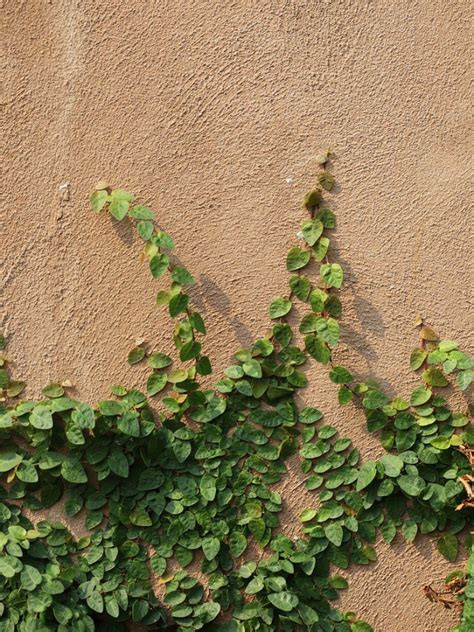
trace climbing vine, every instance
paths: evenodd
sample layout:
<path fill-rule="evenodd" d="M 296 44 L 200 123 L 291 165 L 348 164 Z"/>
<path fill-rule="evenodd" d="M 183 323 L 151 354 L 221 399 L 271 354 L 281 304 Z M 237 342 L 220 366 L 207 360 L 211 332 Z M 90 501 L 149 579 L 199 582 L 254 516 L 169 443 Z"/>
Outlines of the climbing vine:
<path fill-rule="evenodd" d="M 373 381 L 360 382 L 350 369 L 334 363 L 333 355 L 339 339 L 342 307 L 338 294 L 345 276 L 341 265 L 331 260 L 330 234 L 337 220 L 325 201 L 335 183 L 328 169 L 330 151 L 322 153 L 316 187 L 303 198 L 306 217 L 285 262 L 290 275 L 287 295 L 274 298 L 269 307 L 271 332 L 235 354 L 235 360 L 211 389 L 202 385 L 214 373 L 205 347 L 206 326 L 187 293 L 195 278 L 185 267 L 173 263 L 171 236 L 158 227 L 154 212 L 125 191 L 100 182 L 89 200 L 95 213 L 108 212 L 117 221 L 132 221 L 144 245 L 144 254 L 153 279 L 168 278 L 168 284 L 157 291 L 156 302 L 174 321 L 175 358 L 139 343 L 128 355 L 129 364 L 148 363 L 147 393 L 120 385 L 94 408 L 71 397 L 69 383 L 48 384 L 40 401 L 18 400 L 26 384 L 10 377 L 2 338 L 0 450 L 0 632 L 123 630 L 132 622 L 162 630 L 369 632 L 373 629 L 353 613 L 339 611 L 333 602 L 348 583 L 336 570 L 376 560 L 375 542 L 379 532 L 388 544 L 398 536 L 412 542 L 420 534 L 433 534 L 440 553 L 453 563 L 458 558 L 461 540 L 471 550 L 474 431 L 468 420 L 472 409 L 452 410 L 443 392 L 453 385 L 465 392 L 472 382 L 474 362 L 452 341 L 443 339 L 419 320 L 420 346 L 410 355 L 411 368 L 421 374 L 421 384 L 407 397 L 390 397 Z M 364 461 L 349 437 L 340 437 L 315 406 L 297 407 L 295 395 L 308 385 L 312 359 L 328 368 L 329 379 L 338 386 L 339 405 L 362 408 L 369 432 L 377 434 L 386 453 L 380 459 Z M 307 491 L 314 492 L 314 502 L 300 514 L 301 532 L 295 539 L 286 536 L 278 518 L 285 501 L 276 489 L 287 472 L 287 458 L 298 453 Z M 454 600 L 463 610 L 458 632 L 473 629 L 473 553 L 466 569 L 446 579 L 457 584 Z M 62 523 L 33 520 L 36 512 L 59 503 L 67 517 L 82 516 L 87 535 L 76 540 Z M 297 302 L 304 313 L 295 327 L 288 318 Z M 314 280 L 303 272 L 311 261 L 320 267 Z"/>

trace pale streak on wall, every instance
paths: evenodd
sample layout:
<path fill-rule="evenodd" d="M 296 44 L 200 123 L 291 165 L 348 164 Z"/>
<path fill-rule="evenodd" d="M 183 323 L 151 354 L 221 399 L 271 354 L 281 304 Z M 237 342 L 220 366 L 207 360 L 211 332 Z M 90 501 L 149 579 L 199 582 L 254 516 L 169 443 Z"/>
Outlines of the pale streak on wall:
<path fill-rule="evenodd" d="M 266 331 L 268 300 L 285 291 L 287 278 L 282 262 L 302 219 L 301 198 L 315 178 L 314 154 L 329 143 L 336 152 L 338 230 L 335 239 L 337 257 L 347 271 L 343 341 L 335 356 L 364 376 L 373 375 L 405 393 L 415 383 L 406 361 L 416 339 L 412 324 L 418 311 L 442 333 L 473 350 L 468 326 L 472 312 L 469 189 L 469 5 L 467 1 L 224 1 L 220 2 L 152 1 L 6 0 L 3 17 L 6 46 L 6 201 L 2 215 L 5 320 L 18 376 L 28 379 L 30 396 L 52 380 L 69 377 L 77 386 L 77 394 L 92 402 L 107 395 L 110 383 L 144 384 L 144 372 L 124 363 L 135 337 L 143 336 L 163 350 L 171 349 L 168 320 L 153 306 L 156 287 L 138 257 L 139 245 L 129 229 L 88 211 L 87 193 L 100 177 L 136 192 L 158 211 L 160 223 L 176 237 L 178 258 L 193 270 L 199 281 L 195 296 L 210 325 L 205 348 L 212 349 L 217 369 L 225 366 L 234 350 Z M 442 577 L 447 568 L 429 542 L 383 550 L 378 565 L 356 570 L 343 605 L 364 615 L 381 632 L 445 632 L 454 618 L 423 598 L 420 585 Z M 304 396 L 369 454 L 379 454 L 377 443 L 366 435 L 362 416 L 352 409 L 340 410 L 335 402 L 335 390 L 318 367 L 311 372 L 320 382 Z M 287 516 L 291 530 L 301 508 L 311 499 L 293 494 Z M 70 201 L 60 203 L 59 185 L 70 181 Z"/>

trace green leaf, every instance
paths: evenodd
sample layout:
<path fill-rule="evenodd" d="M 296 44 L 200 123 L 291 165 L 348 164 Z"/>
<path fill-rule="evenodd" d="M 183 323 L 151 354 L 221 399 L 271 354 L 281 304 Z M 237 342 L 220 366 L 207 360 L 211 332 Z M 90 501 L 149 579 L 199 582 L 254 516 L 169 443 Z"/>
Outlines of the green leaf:
<path fill-rule="evenodd" d="M 173 384 L 177 384 L 185 381 L 188 377 L 188 371 L 183 369 L 177 369 L 175 370 L 170 372 L 167 376 L 168 383 L 169 382 Z"/>
<path fill-rule="evenodd" d="M 450 438 L 451 437 L 436 436 L 430 440 L 430 444 L 434 447 L 439 450 L 445 450 L 449 449 L 451 445 Z"/>
<path fill-rule="evenodd" d="M 7 390 L 7 396 L 11 398 L 17 397 L 18 395 L 22 393 L 26 386 L 26 382 L 17 380 L 13 380 L 9 382 Z"/>
<path fill-rule="evenodd" d="M 455 562 L 458 556 L 459 546 L 458 540 L 456 536 L 450 533 L 447 533 L 438 540 L 437 545 L 438 552 L 450 562 Z"/>
<path fill-rule="evenodd" d="M 196 357 L 200 353 L 201 349 L 201 344 L 196 341 L 192 340 L 184 344 L 180 351 L 180 361 L 184 362 L 188 361 Z"/>
<path fill-rule="evenodd" d="M 323 418 L 323 413 L 317 409 L 308 406 L 302 410 L 299 415 L 299 419 L 301 423 L 306 425 L 313 424 Z"/>
<path fill-rule="evenodd" d="M 290 326 L 286 323 L 278 323 L 273 326 L 272 331 L 273 335 L 275 339 L 281 346 L 285 348 L 289 345 L 292 340 L 293 336 L 293 332 Z"/>
<path fill-rule="evenodd" d="M 314 519 L 317 514 L 317 510 L 312 508 L 307 508 L 302 511 L 300 515 L 300 521 L 303 523 L 308 522 Z"/>
<path fill-rule="evenodd" d="M 163 231 L 159 231 L 155 236 L 153 241 L 158 247 L 170 250 L 174 248 L 174 244 L 173 240 L 170 235 Z"/>
<path fill-rule="evenodd" d="M 40 405 L 35 407 L 31 413 L 29 420 L 31 425 L 36 428 L 42 430 L 47 430 L 53 428 L 53 418 L 50 409 Z"/>
<path fill-rule="evenodd" d="M 111 453 L 108 458 L 108 463 L 110 470 L 118 476 L 123 478 L 127 478 L 129 474 L 129 465 L 128 460 L 126 456 L 122 451 L 116 450 Z"/>
<path fill-rule="evenodd" d="M 209 501 L 213 501 L 216 495 L 216 479 L 212 476 L 208 474 L 204 474 L 200 481 L 200 492 L 204 499 Z"/>
<path fill-rule="evenodd" d="M 114 618 L 118 618 L 120 611 L 119 605 L 117 601 L 114 597 L 110 596 L 106 596 L 105 599 L 105 607 L 106 611 L 110 616 Z"/>
<path fill-rule="evenodd" d="M 309 246 L 313 246 L 322 234 L 324 229 L 322 222 L 318 219 L 309 219 L 304 222 L 302 226 L 302 233 L 305 240 Z"/>
<path fill-rule="evenodd" d="M 184 267 L 177 266 L 179 267 L 174 268 L 171 275 L 172 276 L 172 280 L 182 286 L 185 285 L 193 285 L 195 282 L 195 280 L 191 273 Z"/>
<path fill-rule="evenodd" d="M 172 318 L 183 312 L 187 310 L 189 300 L 189 296 L 181 293 L 179 293 L 172 297 L 169 302 L 169 313 Z"/>
<path fill-rule="evenodd" d="M 99 408 L 99 412 L 104 416 L 111 416 L 120 415 L 123 411 L 122 405 L 118 401 L 112 400 L 103 400 L 98 403 Z"/>
<path fill-rule="evenodd" d="M 317 315 L 313 313 L 309 313 L 304 315 L 300 322 L 299 331 L 306 334 L 315 332 L 317 329 L 317 324 L 320 319 Z"/>
<path fill-rule="evenodd" d="M 258 576 L 256 576 L 248 583 L 245 589 L 245 593 L 248 594 L 255 594 L 261 591 L 264 587 L 264 582 L 262 577 Z"/>
<path fill-rule="evenodd" d="M 178 462 L 180 463 L 184 463 L 189 455 L 190 455 L 192 451 L 192 447 L 189 442 L 176 440 L 172 445 L 173 451 Z"/>
<path fill-rule="evenodd" d="M 331 357 L 331 353 L 325 342 L 321 340 L 318 336 L 314 335 L 309 335 L 305 337 L 305 347 L 309 354 L 315 359 L 323 364 L 327 364 Z"/>
<path fill-rule="evenodd" d="M 43 613 L 51 606 L 52 602 L 52 596 L 44 592 L 33 592 L 28 595 L 27 600 L 27 607 L 30 612 L 39 613 Z"/>
<path fill-rule="evenodd" d="M 254 344 L 252 348 L 252 354 L 261 356 L 266 357 L 270 356 L 274 349 L 273 344 L 266 338 L 259 338 Z"/>
<path fill-rule="evenodd" d="M 155 280 L 160 277 L 167 271 L 169 263 L 169 259 L 168 255 L 164 254 L 157 254 L 152 257 L 149 264 L 150 270 L 152 275 Z"/>
<path fill-rule="evenodd" d="M 401 452 L 405 451 L 412 447 L 416 440 L 417 435 L 415 428 L 410 428 L 407 430 L 400 430 L 397 432 L 395 440 L 397 449 L 400 453 Z"/>
<path fill-rule="evenodd" d="M 421 386 L 412 392 L 410 400 L 410 406 L 417 406 L 425 404 L 431 397 L 432 391 Z"/>
<path fill-rule="evenodd" d="M 337 296 L 331 295 L 326 302 L 325 309 L 327 313 L 335 318 L 340 318 L 342 314 L 342 306 L 341 302 Z"/>
<path fill-rule="evenodd" d="M 415 497 L 419 496 L 426 486 L 425 481 L 418 475 L 411 474 L 409 475 L 403 475 L 397 478 L 397 482 L 399 486 L 404 492 L 410 496 Z"/>
<path fill-rule="evenodd" d="M 156 299 L 156 304 L 159 305 L 168 305 L 170 300 L 172 296 L 171 292 L 167 290 L 160 290 L 157 292 Z"/>
<path fill-rule="evenodd" d="M 377 473 L 376 462 L 371 460 L 364 463 L 360 469 L 359 474 L 357 479 L 356 490 L 358 492 L 366 488 L 375 478 Z"/>
<path fill-rule="evenodd" d="M 68 517 L 72 517 L 79 513 L 83 507 L 84 503 L 83 502 L 83 498 L 79 496 L 72 495 L 66 500 L 65 505 L 66 514 Z"/>
<path fill-rule="evenodd" d="M 340 330 L 339 325 L 335 319 L 331 318 L 318 318 L 316 325 L 316 330 L 320 338 L 329 345 L 334 346 L 338 343 L 340 334 Z"/>
<path fill-rule="evenodd" d="M 286 298 L 277 298 L 270 304 L 269 311 L 269 315 L 271 319 L 275 319 L 280 318 L 288 314 L 292 308 L 292 304 L 290 300 Z"/>
<path fill-rule="evenodd" d="M 24 590 L 31 591 L 35 590 L 36 587 L 40 585 L 42 581 L 42 577 L 40 572 L 34 567 L 29 565 L 24 565 L 20 575 L 21 581 L 21 585 Z"/>
<path fill-rule="evenodd" d="M 88 596 L 86 600 L 87 604 L 93 611 L 98 613 L 102 613 L 104 609 L 104 603 L 103 598 L 100 592 L 94 591 Z"/>
<path fill-rule="evenodd" d="M 202 549 L 205 556 L 207 560 L 211 560 L 215 558 L 219 552 L 220 548 L 220 542 L 218 538 L 214 537 L 205 537 L 202 542 Z"/>
<path fill-rule="evenodd" d="M 245 551 L 247 547 L 247 540 L 246 536 L 242 533 L 237 531 L 233 531 L 229 538 L 229 549 L 232 556 L 236 558 L 241 556 Z"/>
<path fill-rule="evenodd" d="M 349 585 L 347 580 L 343 577 L 339 575 L 335 575 L 330 578 L 330 585 L 337 590 L 347 589 Z"/>
<path fill-rule="evenodd" d="M 322 236 L 324 237 L 320 237 L 316 244 L 313 247 L 314 257 L 316 261 L 321 262 L 326 256 L 329 248 L 330 242 L 329 238 Z"/>
<path fill-rule="evenodd" d="M 21 571 L 23 566 L 22 562 L 17 558 L 10 555 L 2 555 L 0 558 L 0 575 L 7 578 L 11 578 Z"/>
<path fill-rule="evenodd" d="M 64 394 L 64 389 L 60 384 L 56 383 L 53 383 L 49 385 L 42 389 L 42 393 L 45 397 L 54 398 L 58 398 L 63 396 Z"/>
<path fill-rule="evenodd" d="M 128 363 L 131 365 L 137 364 L 143 360 L 145 356 L 145 350 L 143 346 L 137 346 L 130 351 L 128 355 Z"/>
<path fill-rule="evenodd" d="M 374 632 L 372 627 L 368 624 L 365 622 L 359 621 L 351 624 L 351 632 Z"/>
<path fill-rule="evenodd" d="M 321 165 L 324 165 L 328 160 L 332 152 L 330 148 L 326 148 L 325 150 L 320 153 L 316 158 L 316 162 Z"/>
<path fill-rule="evenodd" d="M 140 221 L 137 225 L 137 229 L 138 233 L 143 240 L 148 241 L 152 237 L 154 230 L 154 226 L 153 222 L 149 221 Z"/>
<path fill-rule="evenodd" d="M 103 190 L 93 191 L 90 196 L 90 201 L 92 209 L 96 212 L 100 212 L 106 203 L 108 199 L 108 195 L 107 191 Z"/>
<path fill-rule="evenodd" d="M 374 410 L 382 407 L 388 403 L 389 399 L 384 393 L 378 390 L 369 390 L 366 394 L 363 399 L 363 405 L 366 409 L 370 410 Z"/>
<path fill-rule="evenodd" d="M 146 527 L 152 525 L 152 521 L 148 513 L 143 509 L 139 508 L 135 508 L 131 513 L 129 517 L 130 521 L 133 525 Z"/>
<path fill-rule="evenodd" d="M 437 368 L 431 367 L 423 372 L 422 376 L 425 383 L 431 386 L 438 387 L 443 387 L 448 385 L 449 383 L 441 371 Z"/>
<path fill-rule="evenodd" d="M 54 602 L 52 606 L 53 610 L 54 616 L 57 622 L 63 625 L 65 625 L 72 619 L 73 615 L 73 611 L 69 608 L 58 602 Z"/>
<path fill-rule="evenodd" d="M 172 364 L 172 360 L 169 356 L 164 354 L 160 352 L 155 352 L 148 357 L 148 367 L 155 369 L 159 369 L 164 368 Z"/>
<path fill-rule="evenodd" d="M 456 427 L 462 427 L 468 424 L 469 420 L 466 416 L 459 412 L 455 413 L 453 413 L 452 418 L 453 419 L 449 422 L 451 426 Z"/>
<path fill-rule="evenodd" d="M 393 540 L 395 537 L 397 532 L 396 527 L 393 521 L 389 520 L 391 521 L 386 522 L 383 524 L 381 529 L 383 538 L 386 543 L 390 544 Z"/>
<path fill-rule="evenodd" d="M 86 472 L 84 468 L 78 459 L 72 457 L 68 457 L 62 462 L 61 469 L 61 476 L 68 482 L 77 484 L 86 483 L 88 479 Z"/>
<path fill-rule="evenodd" d="M 321 190 L 314 190 L 309 192 L 305 195 L 303 203 L 308 210 L 312 210 L 322 201 Z"/>
<path fill-rule="evenodd" d="M 321 187 L 327 191 L 331 191 L 334 185 L 334 178 L 331 173 L 325 172 L 321 172 L 318 177 L 318 181 Z"/>
<path fill-rule="evenodd" d="M 300 269 L 304 267 L 309 263 L 310 257 L 310 252 L 306 250 L 303 250 L 297 247 L 291 249 L 288 253 L 286 262 L 287 270 L 290 271 L 294 271 Z"/>
<path fill-rule="evenodd" d="M 381 409 L 377 408 L 368 411 L 367 415 L 367 428 L 369 432 L 375 432 L 385 427 L 388 421 L 388 416 Z"/>
<path fill-rule="evenodd" d="M 38 482 L 39 478 L 35 465 L 30 462 L 23 461 L 17 469 L 16 474 L 17 478 L 21 481 L 27 483 L 33 483 Z"/>
<path fill-rule="evenodd" d="M 403 469 L 404 464 L 403 460 L 399 457 L 395 455 L 390 454 L 386 454 L 380 460 L 384 468 L 385 474 L 390 477 L 398 477 Z"/>
<path fill-rule="evenodd" d="M 341 546 L 343 538 L 343 529 L 340 524 L 334 523 L 329 523 L 324 529 L 324 533 L 326 537 L 334 546 L 339 547 Z"/>
<path fill-rule="evenodd" d="M 321 277 L 327 286 L 330 287 L 341 288 L 343 281 L 343 272 L 342 268 L 339 264 L 335 263 L 331 264 L 330 263 L 321 265 L 320 272 Z"/>
<path fill-rule="evenodd" d="M 306 489 L 311 490 L 312 490 L 316 489 L 320 487 L 324 481 L 323 477 L 315 474 L 316 475 L 311 475 L 307 480 L 305 484 Z"/>
<path fill-rule="evenodd" d="M 0 389 L 4 389 L 8 388 L 10 382 L 9 377 L 9 375 L 6 369 L 2 368 L 0 368 Z"/>
<path fill-rule="evenodd" d="M 85 522 L 86 529 L 91 530 L 99 526 L 102 521 L 104 516 L 102 511 L 90 511 L 87 515 Z"/>
<path fill-rule="evenodd" d="M 175 590 L 170 590 L 172 591 L 166 593 L 164 601 L 168 604 L 173 606 L 176 605 L 183 603 L 186 599 L 186 594 L 183 592 Z"/>
<path fill-rule="evenodd" d="M 203 376 L 209 375 L 212 374 L 212 368 L 210 360 L 208 356 L 201 356 L 196 364 L 196 369 L 197 373 Z"/>
<path fill-rule="evenodd" d="M 154 572 L 157 577 L 161 577 L 166 571 L 167 564 L 166 559 L 155 554 L 150 559 L 150 564 Z"/>
<path fill-rule="evenodd" d="M 16 467 L 24 458 L 19 454 L 11 452 L 2 452 L 0 455 L 0 472 L 6 472 Z"/>
<path fill-rule="evenodd" d="M 343 406 L 349 403 L 353 399 L 353 395 L 352 391 L 344 386 L 341 386 L 341 387 L 338 392 L 338 400 L 339 404 Z"/>
<path fill-rule="evenodd" d="M 459 372 L 457 376 L 456 381 L 459 387 L 462 391 L 466 390 L 472 382 L 474 378 L 474 371 L 469 369 L 465 370 Z"/>
<path fill-rule="evenodd" d="M 123 189 L 114 189 L 111 193 L 111 198 L 114 199 L 127 200 L 125 201 L 132 202 L 134 199 L 134 195 L 129 192 Z"/>
<path fill-rule="evenodd" d="M 120 221 L 126 216 L 129 209 L 129 202 L 125 199 L 120 198 L 116 197 L 112 197 L 112 199 L 109 206 L 109 210 L 113 217 L 119 221 Z"/>
<path fill-rule="evenodd" d="M 195 311 L 189 315 L 189 321 L 193 329 L 198 332 L 204 335 L 206 334 L 206 329 L 204 321 L 202 317 L 199 313 Z"/>
<path fill-rule="evenodd" d="M 260 363 L 256 360 L 252 359 L 244 363 L 242 368 L 246 375 L 255 378 L 262 378 L 262 368 Z"/>
<path fill-rule="evenodd" d="M 418 531 L 418 527 L 417 523 L 413 520 L 408 520 L 403 522 L 401 530 L 404 537 L 407 541 L 411 542 L 415 540 Z"/>
<path fill-rule="evenodd" d="M 353 381 L 353 377 L 351 373 L 346 368 L 339 366 L 334 366 L 330 372 L 329 376 L 332 382 L 336 384 L 348 384 Z"/>
<path fill-rule="evenodd" d="M 297 298 L 303 301 L 307 301 L 311 290 L 311 284 L 309 280 L 306 276 L 302 275 L 293 275 L 289 280 L 289 285 L 292 292 Z"/>
<path fill-rule="evenodd" d="M 171 611 L 171 614 L 174 619 L 186 618 L 190 616 L 193 612 L 193 608 L 183 603 L 173 607 Z M 180 565 L 183 566 L 183 564 Z"/>
<path fill-rule="evenodd" d="M 215 619 L 219 615 L 221 608 L 220 604 L 213 602 L 207 602 L 201 604 L 195 608 L 194 613 L 194 617 L 193 622 L 197 621 L 204 624 L 209 623 Z"/>
<path fill-rule="evenodd" d="M 243 377 L 244 373 L 243 368 L 239 365 L 231 365 L 224 370 L 224 373 L 229 377 L 233 379 L 239 379 Z"/>
<path fill-rule="evenodd" d="M 128 212 L 129 216 L 135 219 L 140 220 L 154 220 L 155 216 L 154 212 L 150 209 L 142 205 L 136 205 Z"/>
<path fill-rule="evenodd" d="M 420 368 L 423 364 L 427 356 L 427 352 L 423 349 L 419 348 L 414 350 L 411 354 L 410 359 L 410 366 L 412 370 L 416 370 Z"/>
<path fill-rule="evenodd" d="M 299 600 L 297 596 L 287 591 L 282 591 L 274 593 L 270 593 L 266 596 L 271 604 L 280 610 L 286 612 L 290 612 L 296 608 L 299 604 Z"/>
<path fill-rule="evenodd" d="M 440 352 L 449 352 L 458 349 L 458 345 L 459 344 L 454 341 L 448 340 L 442 340 L 441 342 L 440 340 L 438 347 Z"/>
<path fill-rule="evenodd" d="M 322 290 L 317 288 L 311 292 L 310 297 L 310 302 L 312 310 L 317 313 L 321 313 L 325 308 L 325 303 L 328 298 L 328 294 Z"/>

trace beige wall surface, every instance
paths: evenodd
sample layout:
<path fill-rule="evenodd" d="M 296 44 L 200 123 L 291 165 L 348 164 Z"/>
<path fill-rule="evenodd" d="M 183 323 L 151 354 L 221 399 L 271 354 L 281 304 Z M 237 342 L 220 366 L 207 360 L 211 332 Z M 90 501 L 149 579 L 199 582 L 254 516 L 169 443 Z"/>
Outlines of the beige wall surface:
<path fill-rule="evenodd" d="M 316 152 L 329 144 L 335 152 L 337 230 L 334 241 L 336 257 L 345 267 L 343 338 L 335 357 L 353 368 L 361 377 L 376 376 L 392 391 L 406 392 L 416 383 L 408 368 L 408 354 L 415 344 L 414 317 L 420 312 L 437 330 L 473 351 L 468 321 L 472 318 L 472 260 L 468 197 L 469 155 L 469 4 L 467 0 L 196 0 L 5 0 L 3 15 L 6 80 L 6 162 L 2 233 L 4 330 L 8 333 L 17 376 L 29 381 L 28 395 L 36 396 L 49 381 L 68 378 L 77 386 L 76 394 L 92 402 L 108 395 L 111 383 L 144 386 L 144 371 L 126 365 L 126 355 L 137 337 L 144 337 L 152 348 L 171 351 L 170 322 L 153 304 L 156 288 L 139 256 L 139 244 L 129 229 L 88 210 L 88 193 L 99 178 L 137 193 L 158 212 L 160 225 L 175 236 L 178 258 L 193 271 L 198 281 L 192 297 L 206 316 L 209 330 L 205 345 L 219 371 L 229 362 L 232 352 L 268 330 L 267 306 L 271 298 L 287 291 L 284 258 L 302 219 L 301 198 L 314 181 Z M 379 548 L 379 563 L 355 571 L 342 607 L 360 612 L 380 632 L 446 632 L 456 617 L 424 599 L 421 586 L 444 577 L 447 567 L 428 540 Z M 355 409 L 340 410 L 324 370 L 310 367 L 312 386 L 303 396 L 361 447 L 365 456 L 381 454 L 377 441 L 366 434 L 363 416 Z M 312 499 L 292 492 L 286 515 L 288 529 L 294 529 L 299 511 Z M 300 481 L 296 463 L 290 474 L 287 491 Z"/>

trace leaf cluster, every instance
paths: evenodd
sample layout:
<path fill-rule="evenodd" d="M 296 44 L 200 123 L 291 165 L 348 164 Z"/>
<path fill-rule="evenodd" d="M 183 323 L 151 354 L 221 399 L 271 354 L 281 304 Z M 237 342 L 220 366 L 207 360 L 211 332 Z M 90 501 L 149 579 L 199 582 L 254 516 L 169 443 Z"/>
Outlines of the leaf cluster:
<path fill-rule="evenodd" d="M 138 622 L 153 629 L 252 631 L 294 630 L 368 632 L 373 629 L 354 614 L 341 612 L 331 604 L 348 583 L 335 569 L 347 570 L 351 564 L 367 565 L 377 559 L 375 544 L 379 533 L 388 544 L 400 534 L 410 542 L 420 534 L 434 534 L 439 552 L 452 562 L 458 558 L 460 535 L 473 526 L 464 482 L 471 476 L 474 434 L 468 418 L 472 410 L 453 411 L 439 390 L 454 384 L 466 391 L 473 378 L 473 362 L 453 341 L 442 340 L 427 326 L 420 329 L 420 346 L 411 354 L 411 369 L 421 372 L 421 384 L 407 397 L 389 397 L 375 382 L 359 381 L 351 370 L 332 361 L 340 338 L 342 266 L 330 260 L 330 235 L 337 221 L 323 196 L 334 188 L 334 177 L 328 171 L 329 149 L 318 159 L 324 169 L 302 203 L 307 215 L 301 226 L 300 243 L 290 248 L 285 264 L 290 273 L 288 293 L 273 300 L 269 307 L 271 330 L 247 348 L 237 351 L 230 366 L 212 388 L 204 387 L 201 379 L 212 374 L 210 358 L 203 353 L 204 319 L 192 306 L 188 289 L 195 279 L 183 265 L 173 265 L 173 239 L 157 226 L 154 211 L 136 202 L 132 194 L 100 184 L 90 197 L 94 212 L 107 212 L 116 220 L 134 222 L 152 278 L 166 284 L 157 291 L 156 302 L 174 318 L 175 353 L 169 355 L 138 342 L 128 355 L 129 364 L 148 364 L 146 392 L 115 385 L 109 398 L 92 407 L 68 396 L 68 383 L 48 384 L 40 401 L 18 400 L 25 383 L 10 378 L 7 356 L 2 355 L 0 386 L 7 402 L 0 411 L 0 630 L 26 632 L 50 630 L 121 630 L 129 622 Z M 359 407 L 365 415 L 368 431 L 379 437 L 384 454 L 380 459 L 364 460 L 350 438 L 342 437 L 315 406 L 298 406 L 314 360 L 326 367 L 340 405 Z M 281 530 L 279 516 L 285 501 L 278 491 L 290 457 L 299 458 L 306 489 L 314 494 L 314 502 L 300 514 L 301 532 L 292 539 Z M 31 523 L 22 511 L 41 511 L 62 501 L 67 517 L 80 516 L 89 535 L 76 540 L 62 524 Z M 470 582 L 463 603 L 466 622 L 472 614 Z M 166 586 L 160 603 L 152 588 L 157 577 Z M 318 268 L 315 280 L 304 272 L 311 266 Z M 231 621 L 218 623 L 223 612 Z M 159 393 L 161 408 L 152 405 Z M 194 576 L 197 565 L 204 581 Z M 302 315 L 294 326 L 295 311 Z"/>

